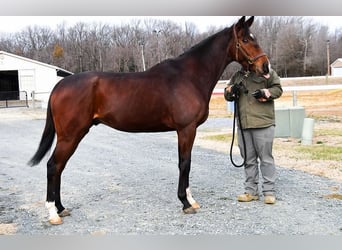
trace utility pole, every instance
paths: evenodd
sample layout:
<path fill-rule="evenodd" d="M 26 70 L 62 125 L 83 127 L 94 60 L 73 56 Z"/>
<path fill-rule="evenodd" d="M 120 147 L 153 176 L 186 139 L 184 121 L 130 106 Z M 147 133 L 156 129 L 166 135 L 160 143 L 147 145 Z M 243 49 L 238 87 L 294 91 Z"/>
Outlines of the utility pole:
<path fill-rule="evenodd" d="M 139 45 L 141 46 L 141 55 L 142 57 L 143 71 L 147 70 L 146 69 L 144 55 L 144 42 L 143 41 L 139 41 Z"/>
<path fill-rule="evenodd" d="M 330 76 L 330 45 L 329 47 L 330 43 L 330 40 L 328 40 L 326 41 L 327 49 L 327 76 Z"/>
<path fill-rule="evenodd" d="M 163 31 L 161 30 L 155 30 L 157 29 L 153 30 L 153 34 L 154 33 L 156 34 L 157 42 L 157 48 L 158 58 L 158 62 L 161 62 L 161 54 L 160 49 L 159 38 L 159 34 Z"/>
<path fill-rule="evenodd" d="M 304 55 L 303 70 L 304 76 L 306 76 L 306 72 L 307 66 L 306 67 L 307 62 L 307 58 L 308 44 L 308 39 L 305 39 L 304 42 L 304 47 L 305 45 L 304 51 Z"/>

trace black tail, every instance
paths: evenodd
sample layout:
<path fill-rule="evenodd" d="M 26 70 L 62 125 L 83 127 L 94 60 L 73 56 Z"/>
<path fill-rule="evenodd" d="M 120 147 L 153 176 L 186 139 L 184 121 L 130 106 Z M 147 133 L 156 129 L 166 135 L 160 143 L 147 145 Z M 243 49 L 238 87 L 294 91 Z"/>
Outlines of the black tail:
<path fill-rule="evenodd" d="M 37 165 L 42 159 L 51 147 L 54 140 L 55 134 L 55 128 L 52 115 L 50 103 L 50 99 L 48 105 L 47 110 L 47 114 L 45 127 L 42 136 L 38 149 L 35 154 L 28 163 L 31 166 Z"/>

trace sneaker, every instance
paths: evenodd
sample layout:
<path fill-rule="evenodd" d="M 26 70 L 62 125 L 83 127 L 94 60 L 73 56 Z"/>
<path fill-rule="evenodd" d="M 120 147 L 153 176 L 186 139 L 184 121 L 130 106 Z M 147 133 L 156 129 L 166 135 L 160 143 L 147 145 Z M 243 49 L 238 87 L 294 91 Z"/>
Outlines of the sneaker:
<path fill-rule="evenodd" d="M 245 193 L 237 196 L 237 200 L 240 202 L 249 202 L 254 200 L 258 200 L 259 198 L 259 196 L 257 195 L 252 195 L 248 193 Z"/>
<path fill-rule="evenodd" d="M 264 203 L 267 204 L 275 204 L 276 200 L 275 196 L 273 195 L 266 195 L 264 199 Z"/>

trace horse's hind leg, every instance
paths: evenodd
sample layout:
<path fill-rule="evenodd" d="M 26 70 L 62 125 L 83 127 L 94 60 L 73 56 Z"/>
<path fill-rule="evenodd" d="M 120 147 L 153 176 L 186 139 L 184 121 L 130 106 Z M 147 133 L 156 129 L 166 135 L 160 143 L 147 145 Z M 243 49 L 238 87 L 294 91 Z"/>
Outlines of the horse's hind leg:
<path fill-rule="evenodd" d="M 54 158 L 54 152 L 53 154 L 50 158 L 47 164 L 47 192 L 46 203 L 45 205 L 48 210 L 49 214 L 49 220 L 50 224 L 60 224 L 63 222 L 57 213 L 57 210 L 55 205 L 56 189 L 56 181 L 57 183 L 56 176 L 56 166 Z"/>
<path fill-rule="evenodd" d="M 47 190 L 46 207 L 49 212 L 49 222 L 52 224 L 61 224 L 62 220 L 59 216 L 66 216 L 70 214 L 64 207 L 61 202 L 60 190 L 61 184 L 61 175 L 64 169 L 67 162 L 72 155 L 75 151 L 79 143 L 84 136 L 88 132 L 85 132 L 78 136 L 71 139 L 62 139 L 58 140 L 54 151 L 47 164 Z"/>

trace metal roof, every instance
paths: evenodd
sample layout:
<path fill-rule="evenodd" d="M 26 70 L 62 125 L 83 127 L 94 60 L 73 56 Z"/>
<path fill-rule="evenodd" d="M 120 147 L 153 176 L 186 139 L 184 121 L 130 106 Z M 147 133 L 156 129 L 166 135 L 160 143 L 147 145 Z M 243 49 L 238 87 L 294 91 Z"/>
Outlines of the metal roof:
<path fill-rule="evenodd" d="M 50 68 L 52 68 L 56 70 L 57 76 L 66 77 L 64 76 L 72 75 L 73 73 L 62 68 L 52 65 L 44 63 L 39 61 L 24 57 L 16 55 L 16 54 L 9 53 L 4 51 L 0 51 L 0 56 L 1 54 L 16 58 L 20 60 L 28 61 L 29 62 L 43 66 Z"/>
<path fill-rule="evenodd" d="M 334 61 L 331 65 L 331 67 L 336 68 L 341 68 L 342 66 L 342 58 L 338 58 L 338 59 Z"/>

